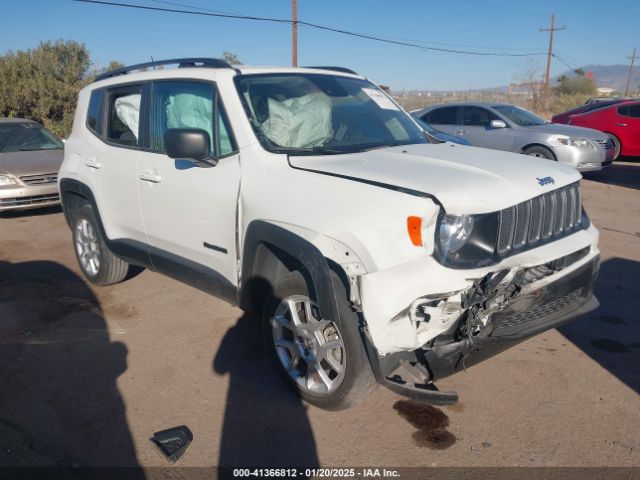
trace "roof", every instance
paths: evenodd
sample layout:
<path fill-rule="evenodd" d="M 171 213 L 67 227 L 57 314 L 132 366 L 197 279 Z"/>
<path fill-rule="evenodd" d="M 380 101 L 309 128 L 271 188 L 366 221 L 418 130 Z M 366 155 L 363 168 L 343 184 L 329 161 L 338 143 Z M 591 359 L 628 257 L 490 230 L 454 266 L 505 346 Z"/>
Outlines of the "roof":
<path fill-rule="evenodd" d="M 0 120 L 0 124 L 5 124 L 26 123 L 39 123 L 35 121 L 30 119 L 20 118 L 13 118 L 1 117 Z"/>

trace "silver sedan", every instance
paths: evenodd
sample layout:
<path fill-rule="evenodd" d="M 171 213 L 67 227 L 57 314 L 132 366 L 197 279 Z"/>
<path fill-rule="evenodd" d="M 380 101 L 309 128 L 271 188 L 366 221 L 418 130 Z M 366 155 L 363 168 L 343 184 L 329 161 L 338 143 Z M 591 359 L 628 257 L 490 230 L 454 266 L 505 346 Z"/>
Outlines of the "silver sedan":
<path fill-rule="evenodd" d="M 599 170 L 612 163 L 615 153 L 615 146 L 604 133 L 591 129 L 567 125 L 553 124 L 534 114 L 518 106 L 507 104 L 485 103 L 461 103 L 432 106 L 413 113 L 424 121 L 449 134 L 466 138 L 473 146 L 516 152 L 557 161 L 571 166 L 582 172 Z"/>

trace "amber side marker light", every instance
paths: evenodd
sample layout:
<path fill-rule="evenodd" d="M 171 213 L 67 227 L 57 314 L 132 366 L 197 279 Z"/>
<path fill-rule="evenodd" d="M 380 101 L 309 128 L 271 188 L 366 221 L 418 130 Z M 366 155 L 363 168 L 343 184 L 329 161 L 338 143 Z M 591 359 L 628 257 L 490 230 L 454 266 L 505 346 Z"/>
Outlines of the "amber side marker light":
<path fill-rule="evenodd" d="M 422 218 L 415 216 L 408 216 L 407 219 L 407 228 L 410 239 L 414 246 L 423 246 L 422 235 Z"/>

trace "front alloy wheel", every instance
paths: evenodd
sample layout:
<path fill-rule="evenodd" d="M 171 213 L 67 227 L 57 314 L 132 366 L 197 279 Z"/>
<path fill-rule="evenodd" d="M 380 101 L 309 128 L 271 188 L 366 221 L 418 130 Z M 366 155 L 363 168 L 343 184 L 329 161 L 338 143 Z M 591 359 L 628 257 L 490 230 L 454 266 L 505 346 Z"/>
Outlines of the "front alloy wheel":
<path fill-rule="evenodd" d="M 278 359 L 290 377 L 302 391 L 321 396 L 326 396 L 337 390 L 344 378 L 346 367 L 345 347 L 337 325 L 329 320 L 319 318 L 317 306 L 305 295 L 293 295 L 282 300 L 276 309 L 272 322 L 272 336 Z"/>

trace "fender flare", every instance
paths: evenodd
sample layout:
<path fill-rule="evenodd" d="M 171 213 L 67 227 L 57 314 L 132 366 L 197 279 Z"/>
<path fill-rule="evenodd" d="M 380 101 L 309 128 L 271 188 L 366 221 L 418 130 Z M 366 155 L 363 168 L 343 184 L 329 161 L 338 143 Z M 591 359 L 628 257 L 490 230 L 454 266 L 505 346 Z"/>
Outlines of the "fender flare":
<path fill-rule="evenodd" d="M 239 295 L 240 306 L 246 307 L 246 299 L 249 298 L 248 291 L 248 282 L 253 276 L 255 272 L 254 260 L 257 249 L 262 244 L 282 250 L 302 264 L 309 275 L 312 288 L 315 294 L 320 313 L 323 318 L 340 320 L 335 287 L 328 262 L 318 248 L 310 242 L 292 232 L 274 224 L 259 220 L 255 220 L 250 223 L 246 231 L 243 250 L 241 280 Z"/>

